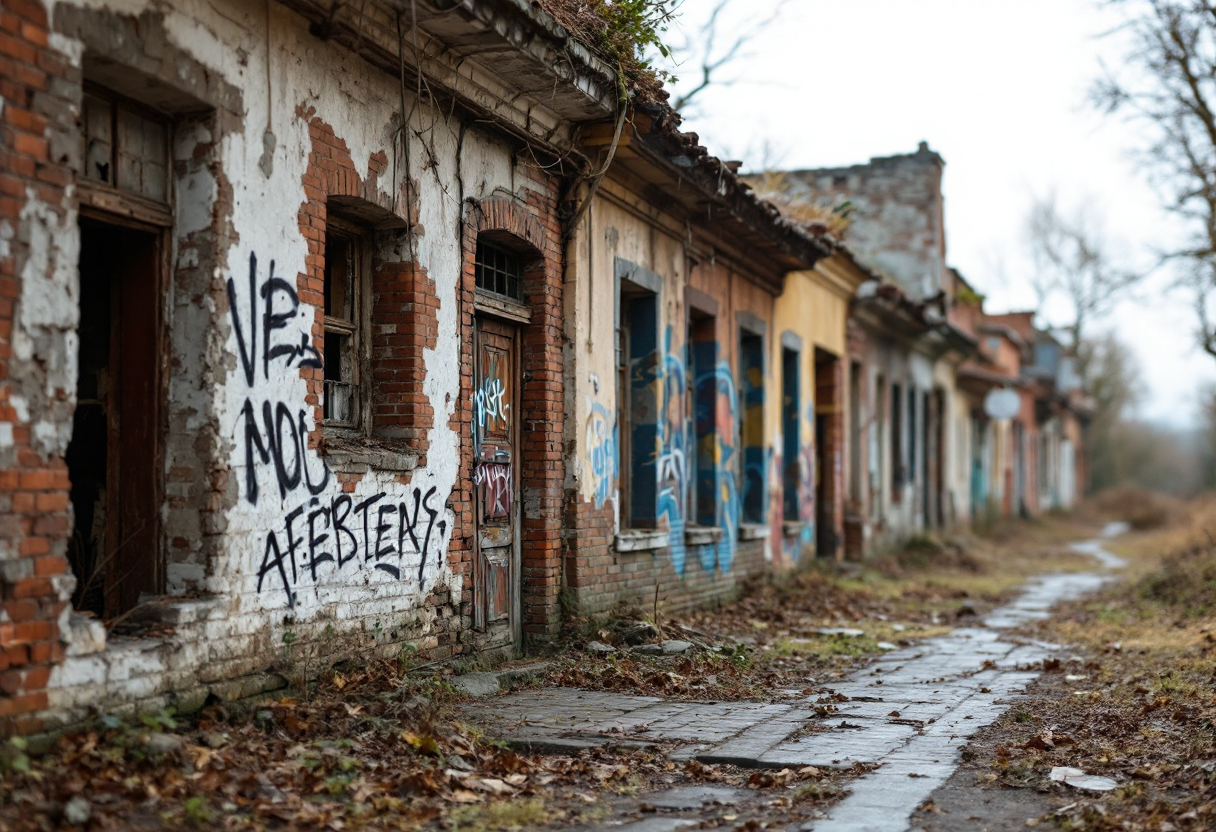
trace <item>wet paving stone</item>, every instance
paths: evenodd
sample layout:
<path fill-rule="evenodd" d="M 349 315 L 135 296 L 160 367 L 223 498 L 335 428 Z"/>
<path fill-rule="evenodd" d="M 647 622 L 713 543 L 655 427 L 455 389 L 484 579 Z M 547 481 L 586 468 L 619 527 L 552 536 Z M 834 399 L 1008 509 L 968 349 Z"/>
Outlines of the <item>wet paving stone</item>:
<path fill-rule="evenodd" d="M 1018 599 L 986 616 L 982 626 L 965 627 L 893 652 L 831 687 L 847 701 L 822 703 L 818 694 L 779 704 L 751 702 L 678 702 L 649 697 L 562 688 L 507 694 L 468 708 L 467 717 L 515 744 L 544 748 L 546 743 L 613 744 L 626 738 L 669 744 L 671 758 L 761 768 L 796 768 L 804 766 L 843 769 L 861 763 L 878 767 L 850 783 L 850 793 L 818 819 L 798 827 L 810 832 L 904 832 L 915 809 L 954 774 L 965 741 L 1006 711 L 1008 698 L 1025 690 L 1058 646 L 1005 636 L 1002 630 L 1047 617 L 1055 604 L 1091 593 L 1113 578 L 1107 572 L 1049 574 L 1030 581 Z M 736 790 L 704 787 L 682 787 L 646 796 L 651 806 L 687 813 Z M 656 816 L 602 827 L 635 832 L 667 832 L 695 825 L 696 818 Z M 1096 540 L 1073 545 L 1110 568 L 1122 563 Z"/>

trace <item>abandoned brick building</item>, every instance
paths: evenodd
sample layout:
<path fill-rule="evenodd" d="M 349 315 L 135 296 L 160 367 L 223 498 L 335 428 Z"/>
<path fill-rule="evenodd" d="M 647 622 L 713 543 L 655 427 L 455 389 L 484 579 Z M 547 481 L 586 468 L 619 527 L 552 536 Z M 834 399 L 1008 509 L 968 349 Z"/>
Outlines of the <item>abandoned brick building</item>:
<path fill-rule="evenodd" d="M 0 598 L 0 733 L 47 730 L 80 722 L 98 710 L 126 712 L 246 696 L 285 685 L 276 665 L 286 642 L 359 632 L 387 643 L 409 642 L 432 659 L 515 651 L 557 634 L 565 601 L 593 614 L 644 597 L 674 611 L 734 594 L 744 576 L 842 554 L 889 441 L 861 430 L 872 400 L 905 406 L 874 358 L 907 368 L 924 358 L 905 420 L 921 426 L 954 405 L 935 402 L 974 339 L 944 331 L 929 297 L 898 295 L 899 332 L 869 298 L 895 298 L 894 268 L 863 248 L 809 232 L 757 198 L 731 164 L 712 158 L 662 102 L 621 102 L 616 71 L 534 4 L 518 0 L 375 0 L 355 5 L 308 0 L 147 2 L 7 0 L 0 11 Z M 953 470 L 968 484 L 969 447 L 940 436 L 925 457 L 936 496 L 906 497 L 907 511 L 940 526 L 968 518 Z"/>

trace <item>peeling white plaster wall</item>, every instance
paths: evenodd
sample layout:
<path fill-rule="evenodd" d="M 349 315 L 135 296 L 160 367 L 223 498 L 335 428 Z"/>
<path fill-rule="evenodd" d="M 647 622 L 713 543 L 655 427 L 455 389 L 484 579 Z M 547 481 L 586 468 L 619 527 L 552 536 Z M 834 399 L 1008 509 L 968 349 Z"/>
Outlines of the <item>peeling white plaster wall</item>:
<path fill-rule="evenodd" d="M 128 662 L 125 642 L 106 649 L 97 633 L 64 620 L 70 658 L 51 676 L 52 705 L 67 709 L 93 704 L 108 695 L 127 700 L 197 683 L 199 666 L 241 661 L 243 651 L 265 667 L 284 630 L 334 620 L 424 632 L 436 611 L 422 604 L 437 586 L 449 587 L 458 606 L 462 585 L 446 560 L 455 519 L 446 504 L 459 475 L 460 436 L 448 423 L 458 404 L 461 372 L 457 288 L 463 266 L 459 230 L 463 197 L 486 198 L 504 190 L 519 196 L 528 185 L 506 145 L 469 129 L 457 159 L 458 124 L 424 104 L 414 107 L 412 91 L 407 90 L 413 129 L 427 133 L 439 175 L 421 168 L 426 155 L 412 136 L 411 174 L 419 189 L 420 208 L 416 255 L 435 285 L 439 301 L 437 346 L 425 352 L 427 375 L 423 388 L 435 411 L 425 466 L 412 471 L 409 487 L 400 484 L 397 471 L 367 472 L 351 495 L 352 505 L 382 492 L 386 495 L 369 513 L 369 538 L 375 542 L 379 506 L 391 505 L 394 547 L 399 529 L 395 508 L 404 503 L 414 515 L 414 493 L 433 493 L 426 505 L 438 512 L 425 565 L 407 538 L 405 556 L 388 555 L 380 562 L 400 570 L 395 577 L 367 556 L 362 517 L 353 511 L 345 522 L 360 544 L 355 560 L 319 563 L 315 578 L 307 559 L 309 510 L 343 499 L 341 485 L 331 473 L 324 489 L 313 495 L 302 483 L 281 498 L 273 462 L 263 465 L 254 451 L 258 499 L 251 503 L 246 486 L 245 404 L 252 403 L 263 442 L 262 404 L 285 405 L 293 416 L 304 410 L 306 431 L 316 429 L 305 383 L 293 362 L 277 360 L 263 373 L 260 330 L 253 385 L 248 384 L 226 298 L 212 295 L 203 300 L 213 328 L 206 354 L 173 372 L 185 378 L 222 369 L 223 384 L 170 384 L 174 407 L 195 414 L 174 429 L 196 431 L 208 412 L 219 413 L 218 445 L 231 467 L 229 495 L 236 501 L 225 509 L 223 542 L 218 560 L 207 570 L 205 588 L 217 598 L 206 603 L 182 602 L 186 624 L 201 626 L 201 637 L 177 644 L 173 653 L 149 646 L 140 662 Z M 164 15 L 168 40 L 242 93 L 243 127 L 218 136 L 220 176 L 232 187 L 230 222 L 236 242 L 217 259 L 226 265 L 215 286 L 232 277 L 247 341 L 262 308 L 249 309 L 249 258 L 256 255 L 258 287 L 271 269 L 295 288 L 308 251 L 297 217 L 305 195 L 302 181 L 312 148 L 308 122 L 296 113 L 310 109 L 346 143 L 357 172 L 366 182 L 370 157 L 383 151 L 390 161 L 377 186 L 396 205 L 405 179 L 404 161 L 393 145 L 402 95 L 396 79 L 369 66 L 343 48 L 313 38 L 304 19 L 272 3 L 268 55 L 265 8 L 231 0 L 161 3 L 126 0 L 77 4 L 135 15 L 150 9 Z M 54 341 L 39 348 L 31 335 L 20 348 L 51 365 L 47 384 L 75 396 L 78 237 L 74 213 L 55 221 L 51 211 L 31 201 L 29 228 L 43 259 L 27 264 L 27 271 L 47 274 L 43 284 L 28 279 L 22 303 L 22 329 L 55 327 Z M 203 169 L 177 183 L 175 240 L 211 228 L 220 183 Z M 310 332 L 314 311 L 301 304 L 297 321 L 274 334 L 278 345 Z M 297 538 L 297 556 L 263 575 L 271 533 L 286 560 L 292 537 Z M 70 406 L 56 423 L 48 447 L 61 454 L 72 422 Z M 213 140 L 197 123 L 175 137 L 181 151 Z M 203 578 L 198 565 L 171 563 L 170 586 Z M 200 263 L 198 251 L 183 243 L 171 253 L 176 268 L 188 269 Z M 324 459 L 310 449 L 302 462 L 318 480 Z M 79 63 L 80 45 L 60 36 L 65 50 Z M 272 159 L 263 136 L 269 123 L 274 134 Z M 420 504 L 419 537 L 431 519 Z M 289 537 L 285 518 L 302 508 Z M 339 533 L 330 525 L 328 550 Z"/>

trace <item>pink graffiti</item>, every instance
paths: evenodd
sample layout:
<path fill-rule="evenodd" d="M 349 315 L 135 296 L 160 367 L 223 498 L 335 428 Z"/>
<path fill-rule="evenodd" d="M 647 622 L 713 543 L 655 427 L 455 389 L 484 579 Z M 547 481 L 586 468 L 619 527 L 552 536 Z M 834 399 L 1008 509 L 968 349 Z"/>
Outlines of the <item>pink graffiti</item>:
<path fill-rule="evenodd" d="M 483 463 L 477 466 L 475 474 L 475 485 L 481 490 L 484 516 L 488 518 L 498 518 L 510 516 L 512 501 L 511 474 L 511 464 L 497 463 Z"/>

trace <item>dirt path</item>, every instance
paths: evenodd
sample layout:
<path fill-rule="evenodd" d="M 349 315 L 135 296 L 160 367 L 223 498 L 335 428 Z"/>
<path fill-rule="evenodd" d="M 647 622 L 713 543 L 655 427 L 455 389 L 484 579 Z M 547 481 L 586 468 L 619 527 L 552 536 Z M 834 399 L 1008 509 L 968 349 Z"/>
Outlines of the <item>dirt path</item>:
<path fill-rule="evenodd" d="M 685 785 L 618 801 L 599 828 L 649 832 L 674 829 L 709 820 L 797 820 L 793 827 L 816 832 L 903 832 L 916 823 L 927 829 L 976 829 L 988 821 L 1006 829 L 1016 816 L 1018 827 L 1037 812 L 1024 793 L 1004 801 L 969 790 L 966 775 L 956 774 L 963 746 L 978 731 L 996 720 L 1039 674 L 1058 646 L 1014 637 L 1005 632 L 1027 622 L 1049 618 L 1053 605 L 1092 593 L 1112 578 L 1109 569 L 1122 564 L 1095 539 L 1073 547 L 1100 560 L 1103 571 L 1046 574 L 1032 580 L 1014 601 L 993 611 L 979 626 L 960 628 L 891 653 L 833 686 L 830 693 L 792 698 L 782 703 L 686 702 L 600 691 L 591 692 L 565 688 L 523 691 L 486 701 L 467 712 L 490 732 L 518 746 L 569 751 L 600 745 L 640 744 L 662 747 L 672 760 L 768 769 L 825 769 L 866 771 L 849 784 L 851 791 L 843 800 L 825 809 L 788 814 L 779 806 L 761 806 L 745 792 L 702 793 Z M 950 806 L 947 814 L 913 813 L 926 802 Z M 1107 535 L 1124 530 L 1112 525 Z"/>

